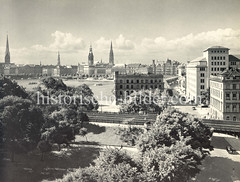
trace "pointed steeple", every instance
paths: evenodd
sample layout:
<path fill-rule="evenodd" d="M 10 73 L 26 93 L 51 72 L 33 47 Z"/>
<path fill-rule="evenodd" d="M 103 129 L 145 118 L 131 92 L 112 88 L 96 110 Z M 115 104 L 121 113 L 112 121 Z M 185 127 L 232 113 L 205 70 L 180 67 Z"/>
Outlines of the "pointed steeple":
<path fill-rule="evenodd" d="M 113 67 L 114 63 L 114 57 L 112 45 L 112 40 L 111 42 L 110 48 L 109 59 L 109 65 L 112 65 Z"/>
<path fill-rule="evenodd" d="M 60 60 L 60 54 L 58 50 L 58 59 L 57 66 L 60 66 L 61 65 Z"/>
<path fill-rule="evenodd" d="M 5 55 L 5 64 L 10 64 L 10 53 L 9 48 L 8 35 L 7 36 L 6 48 Z"/>

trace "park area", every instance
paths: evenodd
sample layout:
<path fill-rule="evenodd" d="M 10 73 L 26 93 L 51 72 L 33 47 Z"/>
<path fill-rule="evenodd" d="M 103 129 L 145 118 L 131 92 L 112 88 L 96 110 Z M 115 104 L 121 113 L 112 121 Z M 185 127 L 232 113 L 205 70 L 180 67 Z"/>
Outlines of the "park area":
<path fill-rule="evenodd" d="M 40 161 L 41 153 L 37 150 L 30 153 L 17 154 L 15 158 L 15 162 L 11 162 L 8 155 L 5 157 L 3 162 L 0 167 L 1 169 L 0 181 L 7 181 L 15 182 L 24 181 L 28 182 L 53 180 L 61 177 L 68 172 L 80 167 L 83 168 L 89 166 L 99 156 L 99 152 L 105 150 L 106 148 L 113 147 L 119 148 L 123 145 L 122 150 L 126 150 L 128 154 L 133 155 L 138 152 L 136 148 L 129 147 L 121 141 L 119 135 L 115 134 L 120 126 L 119 124 L 112 125 L 107 124 L 95 125 L 91 124 L 87 127 L 90 132 L 84 137 L 77 135 L 74 144 L 71 144 L 70 148 L 63 148 L 61 151 L 55 150 L 45 155 L 44 161 Z M 202 171 L 191 181 L 202 182 L 228 182 L 240 180 L 240 140 L 228 135 L 214 133 L 212 141 L 214 148 L 210 156 L 205 159 L 200 167 Z M 239 154 L 232 155 L 226 152 L 225 147 L 230 144 L 236 148 Z"/>

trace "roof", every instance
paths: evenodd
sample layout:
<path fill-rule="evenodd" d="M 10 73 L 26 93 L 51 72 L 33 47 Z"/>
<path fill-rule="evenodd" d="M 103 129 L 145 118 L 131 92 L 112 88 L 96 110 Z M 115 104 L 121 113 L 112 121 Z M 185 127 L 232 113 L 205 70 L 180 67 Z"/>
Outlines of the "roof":
<path fill-rule="evenodd" d="M 230 70 L 228 69 L 226 70 L 225 70 L 221 73 L 220 74 L 221 76 L 225 76 L 229 77 L 234 76 L 240 76 L 240 71 L 235 69 L 232 70 L 231 68 Z"/>
<path fill-rule="evenodd" d="M 195 62 L 206 61 L 206 58 L 204 57 L 199 57 L 191 61 L 190 62 L 190 63 Z"/>
<path fill-rule="evenodd" d="M 204 51 L 204 52 L 209 50 L 216 49 L 223 49 L 228 50 L 230 49 L 222 46 L 213 46 L 211 47 L 210 47 L 205 50 Z"/>
<path fill-rule="evenodd" d="M 240 61 L 240 55 L 229 55 L 229 61 Z"/>

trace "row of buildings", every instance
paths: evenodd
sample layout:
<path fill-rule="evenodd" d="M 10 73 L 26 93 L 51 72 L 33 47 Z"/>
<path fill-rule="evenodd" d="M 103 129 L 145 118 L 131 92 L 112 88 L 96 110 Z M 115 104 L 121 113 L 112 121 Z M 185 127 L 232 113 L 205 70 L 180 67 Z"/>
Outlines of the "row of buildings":
<path fill-rule="evenodd" d="M 186 89 L 186 96 L 196 101 L 201 104 L 201 99 L 205 97 L 208 92 L 210 95 L 210 116 L 212 119 L 229 120 L 236 120 L 240 121 L 240 71 L 239 73 L 240 65 L 240 55 L 229 55 L 229 49 L 224 47 L 218 46 L 214 46 L 207 49 L 203 51 L 203 56 L 195 59 L 189 62 L 186 66 L 186 75 L 185 79 Z"/>
<path fill-rule="evenodd" d="M 10 61 L 10 55 L 8 37 L 7 38 L 5 57 L 5 62 L 0 64 L 0 74 L 11 76 L 15 75 L 22 76 L 34 77 L 43 76 L 53 76 L 57 77 L 64 76 L 70 76 L 85 75 L 89 76 L 100 75 L 113 75 L 117 71 L 122 74 L 132 74 L 136 73 L 141 74 L 154 74 L 173 75 L 177 75 L 177 67 L 180 63 L 176 61 L 172 61 L 168 59 L 164 62 L 161 63 L 158 61 L 153 60 L 153 64 L 147 65 L 138 63 L 132 64 L 114 64 L 114 56 L 112 42 L 110 46 L 109 61 L 108 63 L 103 63 L 102 60 L 95 63 L 94 60 L 94 56 L 92 46 L 90 48 L 88 58 L 88 62 L 76 65 L 72 65 L 68 66 L 61 65 L 60 54 L 58 51 L 57 61 L 57 65 L 42 65 L 40 61 L 40 65 L 28 64 L 25 65 L 21 64 L 16 65 Z"/>

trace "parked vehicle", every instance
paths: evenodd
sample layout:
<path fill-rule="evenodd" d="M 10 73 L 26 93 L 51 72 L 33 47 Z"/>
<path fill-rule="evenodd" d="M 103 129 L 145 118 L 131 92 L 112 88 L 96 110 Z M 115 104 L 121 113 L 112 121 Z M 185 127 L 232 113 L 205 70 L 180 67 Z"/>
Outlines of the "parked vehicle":
<path fill-rule="evenodd" d="M 227 147 L 226 145 L 226 149 L 229 154 L 233 154 L 236 153 L 236 148 L 235 150 L 232 146 L 228 145 Z"/>

